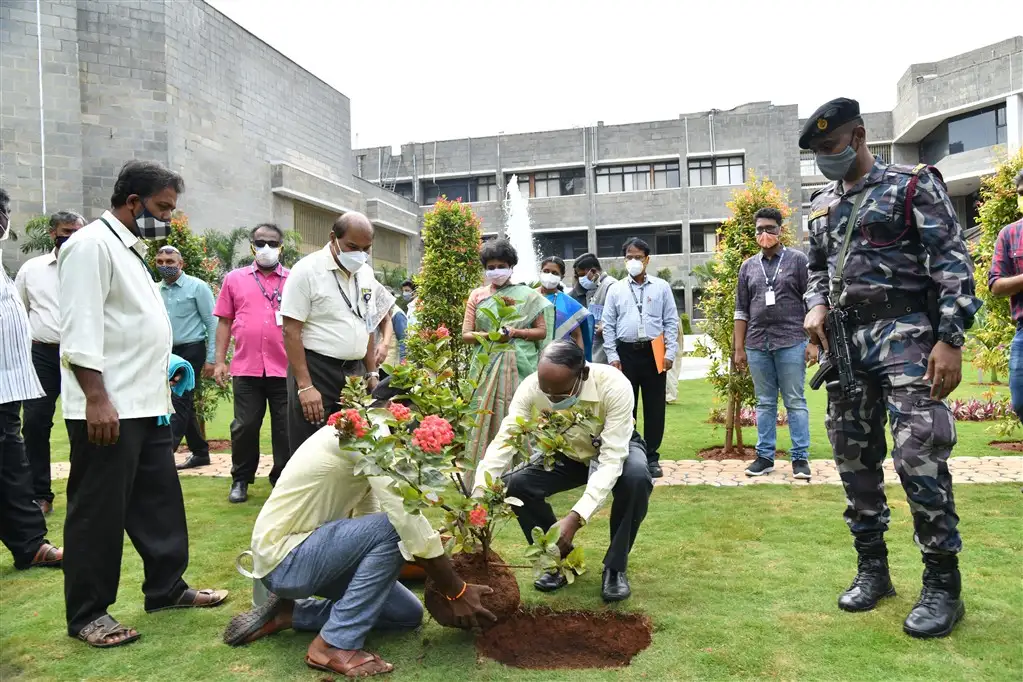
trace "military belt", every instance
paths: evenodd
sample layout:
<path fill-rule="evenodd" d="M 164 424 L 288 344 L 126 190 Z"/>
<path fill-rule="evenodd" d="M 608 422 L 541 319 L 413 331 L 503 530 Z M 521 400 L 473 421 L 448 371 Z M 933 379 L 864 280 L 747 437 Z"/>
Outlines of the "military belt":
<path fill-rule="evenodd" d="M 868 303 L 842 308 L 848 315 L 848 321 L 851 326 L 859 326 L 873 323 L 879 320 L 895 319 L 907 315 L 918 313 L 928 313 L 928 307 L 925 295 L 916 296 L 898 293 L 897 294 L 889 293 L 887 300 L 882 302 Z"/>

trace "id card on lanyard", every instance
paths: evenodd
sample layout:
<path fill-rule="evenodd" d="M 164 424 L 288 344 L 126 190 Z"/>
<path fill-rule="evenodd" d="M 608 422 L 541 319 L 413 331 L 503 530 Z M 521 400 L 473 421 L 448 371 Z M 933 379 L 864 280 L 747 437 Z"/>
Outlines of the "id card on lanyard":
<path fill-rule="evenodd" d="M 280 310 L 281 298 L 280 287 L 280 283 L 277 284 L 272 294 L 268 294 L 263 284 L 260 280 L 254 268 L 252 274 L 257 284 L 263 295 L 268 301 L 275 314 L 275 322 L 278 327 L 283 327 L 283 316 Z"/>
<path fill-rule="evenodd" d="M 781 253 L 775 270 L 772 276 L 768 278 L 764 264 L 763 253 L 760 257 L 760 264 L 762 272 L 764 276 L 767 287 L 765 294 L 765 302 L 766 306 L 774 306 L 776 302 L 775 292 L 773 286 L 777 278 L 786 250 L 784 247 Z"/>

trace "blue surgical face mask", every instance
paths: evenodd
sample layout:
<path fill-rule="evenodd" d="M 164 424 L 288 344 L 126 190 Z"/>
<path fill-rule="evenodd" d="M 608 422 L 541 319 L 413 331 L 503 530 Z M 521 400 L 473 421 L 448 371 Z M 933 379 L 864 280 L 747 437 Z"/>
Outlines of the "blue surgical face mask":
<path fill-rule="evenodd" d="M 594 289 L 597 285 L 597 283 L 595 280 L 591 280 L 587 275 L 579 279 L 580 286 L 585 290 L 590 291 Z"/>
<path fill-rule="evenodd" d="M 572 395 L 557 402 L 551 402 L 551 408 L 556 411 L 565 410 L 569 409 L 575 406 L 579 400 L 579 396 L 578 393 L 582 384 L 582 377 L 580 376 L 573 391 L 573 395 Z"/>
<path fill-rule="evenodd" d="M 406 302 L 410 302 L 412 299 L 414 295 L 414 293 L 410 291 L 404 291 L 406 292 L 402 292 L 402 297 Z"/>
<path fill-rule="evenodd" d="M 834 181 L 842 180 L 850 171 L 856 159 L 857 153 L 851 145 L 837 153 L 828 155 L 820 154 L 816 155 L 816 163 L 822 174 L 828 179 Z"/>

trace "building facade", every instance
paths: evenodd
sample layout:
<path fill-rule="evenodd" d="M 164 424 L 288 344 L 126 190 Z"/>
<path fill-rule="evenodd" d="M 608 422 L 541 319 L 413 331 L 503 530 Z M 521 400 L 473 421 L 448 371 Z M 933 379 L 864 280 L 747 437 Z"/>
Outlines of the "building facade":
<path fill-rule="evenodd" d="M 701 318 L 699 278 L 693 269 L 712 259 L 716 246 L 716 228 L 728 215 L 727 200 L 752 172 L 770 179 L 789 195 L 792 213 L 791 226 L 805 240 L 807 208 L 812 191 L 826 183 L 809 152 L 799 152 L 797 140 L 802 123 L 795 106 L 758 102 L 731 109 L 683 114 L 674 120 L 614 125 L 406 144 L 398 148 L 355 149 L 355 174 L 405 197 L 426 210 L 440 195 L 469 201 L 482 219 L 488 238 L 503 232 L 506 188 L 513 178 L 528 201 L 539 253 L 571 259 L 589 251 L 619 267 L 622 243 L 630 236 L 642 237 L 652 246 L 651 271 L 669 270 L 681 306 L 695 319 Z M 923 162 L 935 165 L 944 176 L 963 225 L 969 231 L 977 221 L 975 205 L 981 177 L 992 172 L 1000 155 L 1019 148 L 1023 137 L 1023 37 L 1016 37 L 938 62 L 911 65 L 897 84 L 897 104 L 893 111 L 864 114 L 871 151 L 885 161 L 914 164 Z"/>
<path fill-rule="evenodd" d="M 38 14 L 35 0 L 1 0 L 0 15 L 0 184 L 11 194 L 14 230 L 35 215 L 68 208 L 93 218 L 107 208 L 117 173 L 123 163 L 132 158 L 158 161 L 183 174 L 187 188 L 179 204 L 196 231 L 232 229 L 268 221 L 299 232 L 307 251 L 326 244 L 329 228 L 340 213 L 356 210 L 366 213 L 377 227 L 373 265 L 411 268 L 418 262 L 420 206 L 353 174 L 349 99 L 293 62 L 201 0 L 41 0 Z M 12 270 L 23 256 L 11 245 L 3 250 L 4 263 Z"/>

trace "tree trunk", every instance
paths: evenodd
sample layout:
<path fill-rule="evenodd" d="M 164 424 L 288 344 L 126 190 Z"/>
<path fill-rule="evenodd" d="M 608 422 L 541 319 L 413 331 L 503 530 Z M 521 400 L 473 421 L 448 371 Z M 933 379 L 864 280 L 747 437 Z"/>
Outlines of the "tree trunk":
<path fill-rule="evenodd" d="M 742 433 L 741 416 L 741 406 L 739 410 L 740 414 L 739 419 L 736 419 L 735 422 L 736 440 L 737 448 L 742 454 L 744 451 L 744 446 Z"/>
<path fill-rule="evenodd" d="M 207 440 L 206 433 L 206 422 L 201 418 L 197 417 L 198 426 L 199 432 L 201 436 L 204 440 Z"/>
<path fill-rule="evenodd" d="M 729 396 L 728 404 L 726 409 L 725 422 L 725 430 L 726 428 L 724 453 L 732 453 L 733 431 L 735 427 L 734 414 L 734 407 L 735 401 L 733 396 Z"/>

